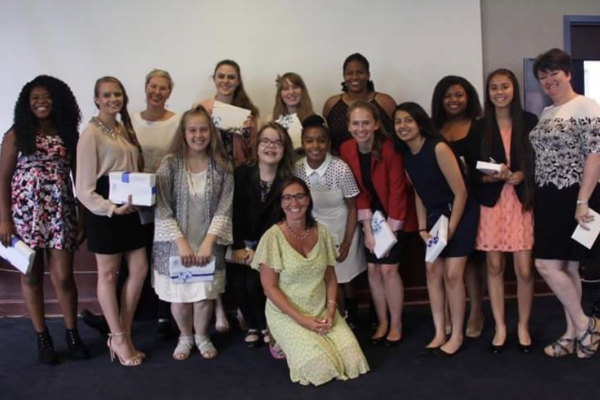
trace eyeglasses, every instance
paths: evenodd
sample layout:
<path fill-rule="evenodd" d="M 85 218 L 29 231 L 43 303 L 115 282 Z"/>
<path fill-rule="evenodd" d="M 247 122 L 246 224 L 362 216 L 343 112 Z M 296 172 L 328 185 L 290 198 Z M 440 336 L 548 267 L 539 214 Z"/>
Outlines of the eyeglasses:
<path fill-rule="evenodd" d="M 283 148 L 283 142 L 280 140 L 278 140 L 272 141 L 266 138 L 263 138 L 258 141 L 259 145 L 263 146 L 264 147 L 268 147 L 272 145 L 273 147 L 278 148 Z"/>
<path fill-rule="evenodd" d="M 293 198 L 294 199 L 298 202 L 302 202 L 308 199 L 308 195 L 305 193 L 298 193 L 294 195 L 287 194 L 281 196 L 281 200 L 284 202 L 291 202 Z"/>

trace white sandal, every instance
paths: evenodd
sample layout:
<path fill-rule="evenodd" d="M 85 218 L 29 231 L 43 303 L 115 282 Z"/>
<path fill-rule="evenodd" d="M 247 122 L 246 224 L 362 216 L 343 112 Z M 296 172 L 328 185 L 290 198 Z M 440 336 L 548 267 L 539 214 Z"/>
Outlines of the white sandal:
<path fill-rule="evenodd" d="M 180 361 L 186 360 L 190 355 L 191 351 L 194 346 L 194 337 L 190 335 L 191 336 L 179 336 L 178 343 L 174 351 L 173 355 L 173 359 Z"/>
<path fill-rule="evenodd" d="M 201 356 L 206 359 L 211 359 L 217 356 L 218 353 L 216 349 L 210 339 L 210 336 L 206 335 L 206 336 L 197 335 L 197 333 L 194 337 L 195 343 L 199 351 Z"/>

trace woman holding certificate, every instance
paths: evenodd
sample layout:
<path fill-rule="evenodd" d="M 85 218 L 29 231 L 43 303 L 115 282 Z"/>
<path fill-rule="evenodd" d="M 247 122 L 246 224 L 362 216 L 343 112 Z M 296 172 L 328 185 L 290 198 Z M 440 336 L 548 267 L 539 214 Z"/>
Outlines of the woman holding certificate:
<path fill-rule="evenodd" d="M 224 246 L 232 242 L 231 214 L 233 195 L 233 166 L 222 146 L 219 134 L 206 110 L 200 106 L 184 113 L 176 133 L 170 153 L 162 162 L 157 172 L 157 187 L 156 225 L 153 256 L 153 280 L 155 289 L 160 299 L 171 303 L 171 311 L 181 333 L 173 358 L 177 360 L 184 360 L 188 358 L 193 347 L 197 347 L 203 358 L 212 359 L 218 354 L 207 333 L 213 312 L 213 302 L 225 288 Z M 212 281 L 174 283 L 169 270 L 170 260 L 173 256 L 181 258 L 181 262 L 185 267 L 205 265 L 212 261 L 216 265 Z"/>
<path fill-rule="evenodd" d="M 560 357 L 575 353 L 580 358 L 588 358 L 594 355 L 600 343 L 600 319 L 586 316 L 581 304 L 582 287 L 579 272 L 579 263 L 586 255 L 586 249 L 570 237 L 577 225 L 590 229 L 588 225 L 600 222 L 591 215 L 591 211 L 600 211 L 600 199 L 597 186 L 600 163 L 600 106 L 593 100 L 575 93 L 571 85 L 571 61 L 568 54 L 558 49 L 552 49 L 536 57 L 534 64 L 534 72 L 545 94 L 552 99 L 554 104 L 544 109 L 539 122 L 529 135 L 535 154 L 535 184 L 534 233 L 535 241 L 533 253 L 536 267 L 563 306 L 566 317 L 566 330 L 556 341 L 545 347 L 544 352 L 551 357 Z"/>
<path fill-rule="evenodd" d="M 287 356 L 291 381 L 306 385 L 321 385 L 333 379 L 342 380 L 353 379 L 369 371 L 369 367 L 355 337 L 337 310 L 336 295 L 337 285 L 334 267 L 337 263 L 334 243 L 325 226 L 316 222 L 311 213 L 312 203 L 310 192 L 305 182 L 298 178 L 294 177 L 284 181 L 277 191 L 279 222 L 266 231 L 260 241 L 251 267 L 259 270 L 261 282 L 268 299 L 266 306 L 266 316 L 273 335 Z"/>
<path fill-rule="evenodd" d="M 115 171 L 142 171 L 144 167 L 142 150 L 132 126 L 130 117 L 127 110 L 128 98 L 124 88 L 120 81 L 113 77 L 104 77 L 97 80 L 94 89 L 94 100 L 99 110 L 99 115 L 93 118 L 81 134 L 77 148 L 78 156 L 77 163 L 76 186 L 78 198 L 88 211 L 85 215 L 85 225 L 89 251 L 95 254 L 98 271 L 98 300 L 111 332 L 107 345 L 111 355 L 111 361 L 116 356 L 123 366 L 140 366 L 145 355 L 136 349 L 131 339 L 131 327 L 134 314 L 137 306 L 148 267 L 146 252 L 146 235 L 137 211 L 130 201 L 122 205 L 113 204 L 109 199 L 109 173 Z M 121 257 L 125 257 L 128 267 L 128 275 L 121 294 L 120 313 L 117 300 L 116 286 Z M 120 116 L 120 123 L 116 116 Z"/>
<path fill-rule="evenodd" d="M 406 170 L 414 187 L 420 236 L 428 246 L 431 238 L 429 232 L 441 216 L 448 217 L 447 245 L 434 262 L 426 263 L 427 284 L 435 329 L 435 336 L 425 349 L 441 356 L 450 356 L 456 354 L 462 345 L 465 308 L 465 290 L 463 279 L 467 256 L 472 253 L 474 248 L 479 210 L 476 202 L 468 196 L 466 185 L 456 156 L 435 127 L 422 107 L 415 103 L 408 102 L 398 105 L 394 116 L 396 146 L 403 152 Z M 448 340 L 445 331 L 445 312 L 444 307 L 446 295 L 450 306 L 452 333 Z"/>
<path fill-rule="evenodd" d="M 531 338 L 529 332 L 529 319 L 532 305 L 534 284 L 532 272 L 531 253 L 533 246 L 533 156 L 528 134 L 537 122 L 537 117 L 522 110 L 519 94 L 519 86 L 514 73 L 505 69 L 500 69 L 491 73 L 487 79 L 484 117 L 475 123 L 468 137 L 468 154 L 471 178 L 480 206 L 480 217 L 476 248 L 486 253 L 488 290 L 496 327 L 490 350 L 494 354 L 502 352 L 507 338 L 507 331 L 504 315 L 504 274 L 505 262 L 504 253 L 512 253 L 517 280 L 517 295 L 519 306 L 518 339 L 522 351 L 528 354 L 531 350 Z M 499 164 L 500 172 L 485 174 L 476 169 L 477 161 L 491 161 Z"/>
<path fill-rule="evenodd" d="M 250 157 L 253 140 L 256 136 L 259 113 L 258 108 L 254 105 L 246 93 L 242 79 L 240 66 L 235 61 L 226 59 L 218 62 L 214 70 L 213 77 L 213 81 L 215 85 L 216 93 L 214 97 L 202 101 L 194 105 L 193 108 L 197 105 L 202 105 L 214 119 L 213 112 L 216 102 L 218 102 L 237 107 L 250 111 L 250 113 L 241 126 L 233 128 L 220 128 L 219 122 L 215 124 L 220 129 L 223 144 L 227 153 L 231 156 L 236 166 L 243 164 Z"/>
<path fill-rule="evenodd" d="M 57 357 L 45 319 L 43 286 L 44 258 L 48 260 L 50 276 L 65 320 L 67 345 L 70 355 L 75 358 L 89 358 L 89 353 L 79 335 L 77 327 L 77 310 L 78 294 L 73 273 L 73 255 L 83 238 L 83 226 L 77 216 L 77 202 L 73 194 L 70 175 L 75 166 L 79 124 L 81 119 L 80 109 L 72 92 L 68 85 L 53 77 L 43 75 L 37 77 L 23 87 L 15 105 L 13 127 L 6 133 L 2 142 L 0 164 L 0 240 L 5 247 L 11 246 L 11 241 L 17 237 L 37 253 L 30 273 L 21 276 L 21 288 L 24 302 L 37 335 L 39 361 L 43 364 L 52 365 L 57 363 Z"/>
<path fill-rule="evenodd" d="M 340 149 L 340 156 L 350 167 L 356 179 L 360 192 L 357 198 L 358 219 L 363 225 L 370 288 L 378 321 L 378 327 L 370 338 L 373 345 L 383 344 L 387 346 L 396 346 L 402 338 L 401 318 L 403 299 L 403 284 L 397 269 L 407 241 L 407 232 L 417 231 L 417 223 L 414 208 L 414 194 L 405 174 L 402 155 L 395 151 L 392 141 L 386 137 L 385 130 L 380 121 L 379 112 L 374 105 L 366 101 L 357 101 L 348 108 L 348 129 L 353 138 L 343 143 Z M 377 211 L 383 214 L 397 241 L 386 254 L 377 257 L 374 252 L 376 244 L 371 222 Z M 388 320 L 388 309 L 390 316 Z"/>
<path fill-rule="evenodd" d="M 261 342 L 271 343 L 265 317 L 265 297 L 258 272 L 250 268 L 260 237 L 277 221 L 278 191 L 282 181 L 291 176 L 294 164 L 294 151 L 287 131 L 279 124 L 271 122 L 261 128 L 253 145 L 252 157 L 249 162 L 234 169 L 235 183 L 233 206 L 233 231 L 234 241 L 232 247 L 235 264 L 228 265 L 228 273 L 234 294 L 243 317 L 249 328 L 244 339 L 247 346 L 253 348 L 258 347 Z"/>

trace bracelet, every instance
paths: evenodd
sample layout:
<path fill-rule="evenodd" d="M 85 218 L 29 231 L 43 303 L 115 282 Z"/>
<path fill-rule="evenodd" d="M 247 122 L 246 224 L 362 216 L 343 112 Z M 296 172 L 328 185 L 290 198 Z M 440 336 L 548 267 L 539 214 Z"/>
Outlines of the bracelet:
<path fill-rule="evenodd" d="M 418 232 L 427 232 L 427 229 L 419 229 Z"/>
<path fill-rule="evenodd" d="M 586 200 L 582 200 L 578 199 L 576 202 L 577 205 L 587 205 L 588 203 L 588 201 Z"/>
<path fill-rule="evenodd" d="M 330 304 L 334 304 L 336 309 L 338 308 L 338 304 L 334 301 L 333 300 L 329 300 L 328 299 L 327 304 L 332 303 Z"/>

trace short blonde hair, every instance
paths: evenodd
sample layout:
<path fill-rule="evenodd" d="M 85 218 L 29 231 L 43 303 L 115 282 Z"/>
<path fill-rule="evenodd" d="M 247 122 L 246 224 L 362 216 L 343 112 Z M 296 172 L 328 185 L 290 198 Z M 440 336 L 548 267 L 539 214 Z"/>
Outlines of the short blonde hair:
<path fill-rule="evenodd" d="M 172 78 L 168 71 L 160 69 L 154 69 L 151 71 L 146 75 L 145 83 L 147 86 L 152 77 L 161 77 L 167 79 L 169 82 L 169 89 L 172 90 L 174 86 L 174 83 Z"/>

